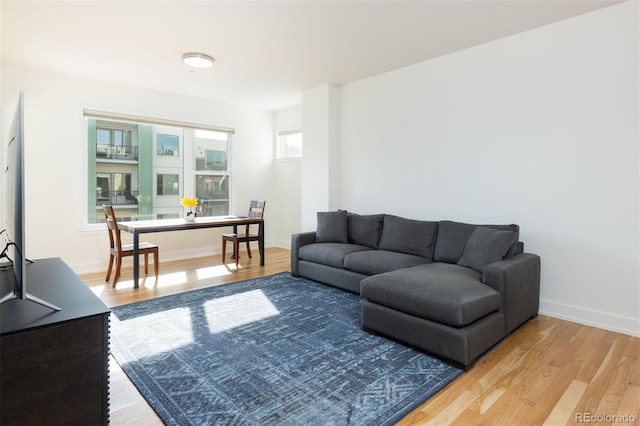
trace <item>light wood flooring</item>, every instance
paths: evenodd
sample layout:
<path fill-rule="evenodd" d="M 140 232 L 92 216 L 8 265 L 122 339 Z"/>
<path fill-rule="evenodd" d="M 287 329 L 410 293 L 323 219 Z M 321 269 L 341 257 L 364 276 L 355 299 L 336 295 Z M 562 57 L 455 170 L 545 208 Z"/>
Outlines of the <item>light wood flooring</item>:
<path fill-rule="evenodd" d="M 521 327 L 464 374 L 408 415 L 398 424 L 405 425 L 435 424 L 440 425 L 556 425 L 589 423 L 602 424 L 640 424 L 640 338 L 634 337 L 540 315 Z M 104 283 L 104 274 L 88 274 L 80 276 L 109 307 L 200 288 L 263 276 L 290 270 L 290 254 L 288 250 L 271 248 L 266 250 L 266 265 L 262 268 L 256 255 L 252 260 L 241 256 L 239 269 L 233 262 L 222 265 L 220 256 L 161 263 L 158 284 L 151 274 L 136 291 L 132 289 L 131 268 L 123 268 L 122 276 L 115 290 Z M 161 421 L 115 362 L 111 360 L 111 425 L 162 425 Z"/>

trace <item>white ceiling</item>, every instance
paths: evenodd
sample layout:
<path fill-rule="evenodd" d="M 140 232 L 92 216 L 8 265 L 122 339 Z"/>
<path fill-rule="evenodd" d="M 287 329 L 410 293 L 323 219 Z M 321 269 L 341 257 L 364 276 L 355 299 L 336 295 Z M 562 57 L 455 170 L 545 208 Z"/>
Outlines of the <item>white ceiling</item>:
<path fill-rule="evenodd" d="M 343 84 L 382 73 L 614 4 L 621 0 L 531 0 L 357 1 L 45 1 L 4 0 L 0 3 L 2 63 L 35 68 L 166 92 L 235 103 L 243 103 L 269 110 L 276 110 L 300 104 L 300 91 L 328 83 Z M 192 70 L 181 63 L 181 54 L 194 51 L 206 53 L 216 58 L 214 69 Z"/>

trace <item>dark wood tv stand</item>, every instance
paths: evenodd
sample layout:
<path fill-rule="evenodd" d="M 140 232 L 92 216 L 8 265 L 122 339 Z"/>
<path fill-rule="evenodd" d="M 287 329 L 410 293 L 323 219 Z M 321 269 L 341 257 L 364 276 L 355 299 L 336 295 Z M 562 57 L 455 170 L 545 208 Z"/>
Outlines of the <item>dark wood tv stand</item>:
<path fill-rule="evenodd" d="M 106 425 L 109 421 L 109 310 L 104 304 L 74 272 L 59 258 L 37 260 L 26 267 L 27 291 L 61 308 L 58 312 L 27 300 L 13 299 L 0 305 L 0 425 L 48 424 Z M 2 296 L 9 291 L 8 270 L 0 271 L 0 287 Z"/>

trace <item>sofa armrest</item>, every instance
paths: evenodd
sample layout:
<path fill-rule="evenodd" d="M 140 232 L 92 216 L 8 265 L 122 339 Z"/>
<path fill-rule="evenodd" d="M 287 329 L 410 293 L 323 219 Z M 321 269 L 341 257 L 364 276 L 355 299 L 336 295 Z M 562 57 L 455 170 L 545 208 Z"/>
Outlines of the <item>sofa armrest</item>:
<path fill-rule="evenodd" d="M 310 232 L 292 234 L 291 241 L 291 273 L 293 277 L 298 277 L 298 271 L 299 249 L 303 246 L 315 242 L 316 234 L 315 230 Z"/>
<path fill-rule="evenodd" d="M 540 257 L 534 254 L 526 253 L 520 253 L 509 258 L 486 266 L 482 272 L 482 279 L 483 283 L 492 287 L 501 293 L 502 310 L 505 316 L 505 332 L 509 333 L 528 320 L 538 315 L 540 291 Z"/>

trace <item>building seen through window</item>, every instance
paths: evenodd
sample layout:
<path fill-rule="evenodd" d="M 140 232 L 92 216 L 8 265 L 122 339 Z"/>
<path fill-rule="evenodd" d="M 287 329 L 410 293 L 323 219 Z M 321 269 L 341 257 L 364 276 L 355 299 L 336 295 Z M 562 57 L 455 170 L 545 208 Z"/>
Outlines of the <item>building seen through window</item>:
<path fill-rule="evenodd" d="M 156 121 L 150 123 L 124 119 L 114 119 L 111 113 L 107 118 L 93 112 L 86 117 L 88 141 L 88 183 L 87 222 L 91 224 L 104 222 L 103 204 L 112 204 L 120 220 L 184 217 L 184 209 L 178 200 L 182 197 L 196 197 L 200 200 L 197 210 L 199 216 L 229 215 L 229 202 L 231 178 L 229 157 L 232 129 L 212 130 L 190 125 L 181 126 L 169 125 Z"/>

